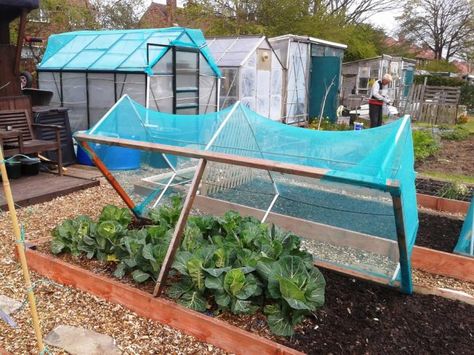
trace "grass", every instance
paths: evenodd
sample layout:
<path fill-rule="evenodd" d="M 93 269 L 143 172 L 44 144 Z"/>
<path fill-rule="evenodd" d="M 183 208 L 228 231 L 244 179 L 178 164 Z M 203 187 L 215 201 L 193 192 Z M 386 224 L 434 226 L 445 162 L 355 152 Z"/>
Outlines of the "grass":
<path fill-rule="evenodd" d="M 468 122 L 464 124 L 460 125 L 461 126 L 469 130 L 470 134 L 474 134 L 474 116 L 470 116 Z M 415 122 L 414 121 L 413 126 L 424 128 L 430 128 L 433 126 L 429 123 L 425 122 Z M 443 125 L 450 128 L 453 128 L 457 125 Z"/>
<path fill-rule="evenodd" d="M 466 124 L 462 125 L 469 130 L 470 134 L 474 134 L 474 117 L 472 116 L 470 116 L 468 122 Z"/>
<path fill-rule="evenodd" d="M 451 174 L 442 172 L 432 171 L 425 171 L 423 172 L 418 174 L 418 176 L 423 177 L 430 178 L 452 182 L 460 182 L 470 184 L 474 184 L 474 177 L 472 176 L 463 175 L 459 174 Z"/>

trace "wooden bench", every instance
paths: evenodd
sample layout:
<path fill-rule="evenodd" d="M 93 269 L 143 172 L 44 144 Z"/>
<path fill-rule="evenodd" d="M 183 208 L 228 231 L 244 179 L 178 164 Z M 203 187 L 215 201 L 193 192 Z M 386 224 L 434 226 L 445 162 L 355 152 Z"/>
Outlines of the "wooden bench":
<path fill-rule="evenodd" d="M 2 110 L 0 113 L 0 128 L 4 129 L 8 126 L 15 130 L 18 130 L 22 132 L 22 139 L 10 138 L 4 139 L 3 144 L 4 153 L 5 157 L 11 156 L 18 153 L 25 154 L 38 154 L 42 152 L 53 151 L 57 151 L 57 161 L 53 163 L 58 164 L 58 169 L 59 175 L 62 175 L 63 170 L 62 159 L 62 152 L 60 131 L 63 127 L 56 125 L 49 125 L 32 123 L 28 110 Z M 55 130 L 56 140 L 46 140 L 36 139 L 35 131 L 39 129 Z"/>

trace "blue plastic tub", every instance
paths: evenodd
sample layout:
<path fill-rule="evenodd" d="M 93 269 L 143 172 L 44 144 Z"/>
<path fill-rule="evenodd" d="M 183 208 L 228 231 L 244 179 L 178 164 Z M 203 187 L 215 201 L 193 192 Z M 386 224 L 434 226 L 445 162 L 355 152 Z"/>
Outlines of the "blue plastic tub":
<path fill-rule="evenodd" d="M 141 160 L 141 152 L 135 149 L 89 143 L 90 145 L 97 155 L 109 170 L 134 170 L 140 168 Z M 85 151 L 78 145 L 77 154 L 77 160 L 79 164 L 88 165 L 93 166 L 93 163 Z"/>
<path fill-rule="evenodd" d="M 92 166 L 94 165 L 92 161 L 89 157 L 87 153 L 83 150 L 81 146 L 78 143 L 77 148 L 76 156 L 78 164 Z"/>

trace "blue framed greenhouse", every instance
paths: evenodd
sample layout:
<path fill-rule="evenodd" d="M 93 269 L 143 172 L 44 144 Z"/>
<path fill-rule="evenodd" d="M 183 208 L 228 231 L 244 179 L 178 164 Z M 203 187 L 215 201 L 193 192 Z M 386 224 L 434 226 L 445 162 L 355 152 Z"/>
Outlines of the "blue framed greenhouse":
<path fill-rule="evenodd" d="M 174 27 L 170 28 L 102 31 L 83 31 L 63 33 L 50 36 L 45 54 L 38 68 L 39 88 L 53 92 L 52 104 L 68 107 L 72 131 L 84 130 L 91 127 L 125 94 L 148 108 L 168 113 L 183 114 L 201 114 L 218 111 L 218 101 L 220 72 L 210 53 L 201 30 Z"/>

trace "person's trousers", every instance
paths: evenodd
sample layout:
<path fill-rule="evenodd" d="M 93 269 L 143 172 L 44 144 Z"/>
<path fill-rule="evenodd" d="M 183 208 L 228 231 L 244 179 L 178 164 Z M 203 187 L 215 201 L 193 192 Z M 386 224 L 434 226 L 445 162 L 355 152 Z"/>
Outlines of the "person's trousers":
<path fill-rule="evenodd" d="M 381 126 L 382 124 L 382 119 L 383 107 L 384 106 L 380 105 L 369 104 L 369 115 L 371 124 L 371 128 Z"/>

